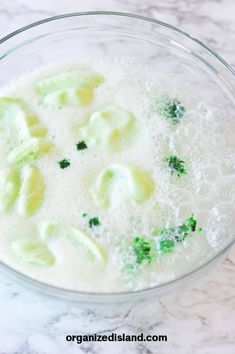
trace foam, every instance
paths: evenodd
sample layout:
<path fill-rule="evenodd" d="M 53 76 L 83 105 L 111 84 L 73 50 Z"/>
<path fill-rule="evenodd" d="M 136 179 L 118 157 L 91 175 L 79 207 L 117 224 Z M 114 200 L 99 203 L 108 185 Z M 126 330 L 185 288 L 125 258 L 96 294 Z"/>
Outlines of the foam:
<path fill-rule="evenodd" d="M 193 86 L 181 90 L 178 82 L 162 73 L 155 73 L 153 77 L 153 68 L 134 63 L 129 59 L 105 59 L 94 62 L 84 60 L 85 64 L 105 77 L 106 82 L 96 89 L 93 103 L 89 106 L 80 108 L 70 107 L 55 110 L 37 105 L 38 99 L 35 92 L 35 85 L 38 80 L 65 70 L 75 69 L 81 65 L 77 63 L 55 63 L 46 68 L 39 69 L 11 83 L 1 91 L 0 96 L 6 95 L 23 98 L 48 129 L 48 136 L 56 146 L 50 155 L 41 156 L 37 161 L 37 165 L 45 179 L 46 189 L 44 202 L 36 215 L 29 219 L 21 219 L 13 208 L 11 213 L 1 216 L 0 223 L 1 236 L 0 243 L 0 259 L 12 267 L 32 277 L 51 284 L 67 288 L 88 291 L 115 292 L 130 289 L 135 290 L 159 284 L 174 279 L 195 268 L 216 251 L 225 240 L 227 232 L 232 232 L 235 204 L 235 161 L 234 130 L 231 122 L 223 110 L 206 102 L 198 95 L 195 99 Z M 10 249 L 10 242 L 21 237 L 30 237 L 36 233 L 35 224 L 49 219 L 56 220 L 64 220 L 91 234 L 106 250 L 109 256 L 109 260 L 104 270 L 92 262 L 88 262 L 83 248 L 74 246 L 64 239 L 54 239 L 50 246 L 57 258 L 56 264 L 46 269 L 29 265 L 15 258 Z M 79 140 L 79 127 L 87 122 L 91 113 L 113 102 L 133 113 L 144 127 L 141 138 L 127 149 L 117 154 L 89 149 L 78 152 L 75 145 Z M 147 202 L 137 206 L 118 190 L 114 202 L 107 211 L 95 206 L 89 194 L 90 185 L 99 171 L 113 163 L 133 164 L 147 170 L 155 182 L 156 188 L 153 197 Z M 204 231 L 190 239 L 183 245 L 176 247 L 175 252 L 159 257 L 150 265 L 142 264 L 134 274 L 127 274 L 123 271 L 131 239 L 137 235 L 149 236 L 153 227 L 162 227 L 172 225 L 179 225 L 193 213 Z M 164 93 L 175 96 L 186 106 L 187 112 L 181 123 L 172 127 L 154 111 L 156 97 Z M 168 154 L 175 154 L 185 161 L 189 173 L 180 179 L 169 175 L 162 161 Z M 98 216 L 101 222 L 101 226 L 91 231 L 88 225 L 88 219 L 81 216 L 85 212 L 91 217 Z M 3 168 L 7 141 L 15 138 L 8 133 L 2 133 L 4 143 L 0 159 Z M 70 158 L 71 166 L 64 170 L 59 169 L 57 162 L 62 158 Z"/>

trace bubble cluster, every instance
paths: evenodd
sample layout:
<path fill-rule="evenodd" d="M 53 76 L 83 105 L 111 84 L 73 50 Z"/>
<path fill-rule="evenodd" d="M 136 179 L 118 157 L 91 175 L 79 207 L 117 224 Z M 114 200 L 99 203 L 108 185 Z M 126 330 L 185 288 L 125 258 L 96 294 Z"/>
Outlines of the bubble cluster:
<path fill-rule="evenodd" d="M 56 75 L 67 70 L 76 70 L 82 64 L 74 63 L 56 63 L 40 69 L 10 84 L 0 94 L 27 100 L 48 130 L 48 135 L 55 147 L 50 155 L 43 155 L 36 161 L 45 181 L 45 195 L 43 205 L 36 215 L 29 220 L 25 220 L 16 215 L 10 214 L 2 216 L 0 223 L 1 234 L 5 234 L 0 241 L 0 258 L 11 266 L 33 277 L 45 282 L 67 288 L 88 291 L 115 292 L 129 289 L 136 290 L 160 284 L 177 278 L 191 271 L 208 260 L 225 245 L 233 229 L 235 202 L 235 124 L 224 108 L 206 101 L 199 94 L 195 95 L 194 87 L 189 85 L 182 89 L 172 73 L 170 78 L 168 72 L 157 72 L 155 68 L 140 65 L 127 58 L 106 58 L 93 62 L 84 59 L 85 64 L 104 77 L 104 82 L 95 90 L 92 104 L 84 107 L 66 107 L 56 110 L 48 106 L 40 107 L 35 89 L 36 83 L 50 75 Z M 83 250 L 68 243 L 65 239 L 54 240 L 51 245 L 58 261 L 48 271 L 23 264 L 15 259 L 9 249 L 9 240 L 20 236 L 18 230 L 23 230 L 25 237 L 30 237 L 36 224 L 46 220 L 63 220 L 78 227 L 98 240 L 109 256 L 105 269 L 99 269 L 92 262 L 87 264 Z M 76 144 L 84 139 L 80 134 L 80 128 L 86 126 L 92 114 L 114 103 L 131 113 L 141 126 L 141 133 L 136 140 L 117 153 L 91 147 L 78 151 Z M 125 186 L 120 183 L 112 188 L 113 197 L 109 207 L 105 209 L 94 204 L 90 191 L 91 186 L 100 171 L 113 164 L 120 164 L 141 168 L 151 176 L 155 187 L 153 194 L 145 203 L 137 204 L 129 198 Z M 203 230 L 176 247 L 173 252 L 156 257 L 150 264 L 144 263 L 127 272 L 124 270 L 131 253 L 130 245 L 133 237 L 142 236 L 151 240 L 153 228 L 164 228 L 180 225 L 193 213 Z M 165 94 L 181 103 L 185 109 L 184 113 L 174 125 L 164 118 L 157 108 L 158 98 Z M 171 174 L 164 161 L 171 154 L 184 161 L 187 173 L 181 176 Z M 0 152 L 0 163 L 5 157 L 7 141 L 12 138 L 1 131 L 4 140 L 3 148 Z M 85 213 L 90 217 L 99 217 L 100 225 L 91 229 L 89 225 L 89 218 L 81 217 Z M 58 161 L 65 158 L 70 160 L 70 166 L 62 171 L 58 166 Z"/>

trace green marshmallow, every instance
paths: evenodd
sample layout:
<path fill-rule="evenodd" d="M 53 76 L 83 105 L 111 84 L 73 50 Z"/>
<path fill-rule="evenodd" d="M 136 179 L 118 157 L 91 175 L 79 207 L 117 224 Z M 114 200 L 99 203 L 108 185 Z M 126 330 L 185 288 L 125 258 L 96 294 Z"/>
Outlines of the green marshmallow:
<path fill-rule="evenodd" d="M 44 266 L 52 266 L 55 262 L 55 258 L 52 253 L 48 248 L 46 244 L 42 243 L 41 241 L 35 240 L 24 239 L 20 239 L 18 240 L 13 242 L 11 246 L 13 251 L 18 258 L 25 262 L 30 263 L 37 265 Z"/>
<path fill-rule="evenodd" d="M 23 102 L 19 99 L 8 97 L 1 97 L 0 100 L 0 119 L 5 120 L 8 125 L 11 126 L 13 125 L 18 131 L 20 135 L 20 136 L 24 138 L 29 136 L 29 135 L 28 112 Z M 30 118 L 30 123 L 32 122 L 32 118 Z"/>
<path fill-rule="evenodd" d="M 34 125 L 30 127 L 30 133 L 32 137 L 36 137 L 41 138 L 45 137 L 47 134 L 47 130 L 43 125 L 42 123 L 38 123 L 34 124 Z"/>
<path fill-rule="evenodd" d="M 155 188 L 154 183 L 152 179 L 148 174 L 148 173 L 141 169 L 136 167 L 130 167 L 118 164 L 113 164 L 101 171 L 91 189 L 91 193 L 93 198 L 97 204 L 105 208 L 109 207 L 112 194 L 113 187 L 115 183 L 122 183 L 127 186 L 127 190 L 131 199 L 138 203 L 142 203 L 146 201 L 151 197 L 153 193 Z"/>
<path fill-rule="evenodd" d="M 16 168 L 12 168 L 8 170 L 7 174 L 3 177 L 2 178 L 0 182 L 0 212 L 6 212 L 11 209 L 18 196 L 20 188 L 20 174 L 18 169 Z"/>
<path fill-rule="evenodd" d="M 138 168 L 130 168 L 128 174 L 128 183 L 129 189 L 133 199 L 138 203 L 142 203 L 149 199 L 153 193 L 155 188 L 153 180 L 151 178 L 145 171 Z"/>
<path fill-rule="evenodd" d="M 73 105 L 77 105 L 81 107 L 90 104 L 93 99 L 93 90 L 103 82 L 104 78 L 99 74 L 88 69 L 81 69 L 79 70 L 74 70 L 59 74 L 53 76 L 39 81 L 36 85 L 36 91 L 39 96 L 41 101 L 43 105 L 48 106 L 55 108 L 60 108 Z"/>
<path fill-rule="evenodd" d="M 37 227 L 40 239 L 45 242 L 50 241 L 50 239 L 51 239 L 57 236 L 61 236 L 62 226 L 63 225 L 59 222 L 47 221 L 43 221 L 45 222 L 41 222 Z"/>
<path fill-rule="evenodd" d="M 30 138 L 14 149 L 9 153 L 8 152 L 7 158 L 8 162 L 12 164 L 21 162 L 25 161 L 29 159 L 35 159 L 42 154 L 47 153 L 52 149 L 53 145 L 50 141 L 46 139 Z"/>
<path fill-rule="evenodd" d="M 105 252 L 101 246 L 92 238 L 88 235 L 71 225 L 60 222 L 44 221 L 38 225 L 38 228 L 40 239 L 44 241 L 48 241 L 55 237 L 65 237 L 69 240 L 76 245 L 81 245 L 90 252 L 93 256 L 98 262 L 103 264 L 107 261 L 107 257 Z"/>
<path fill-rule="evenodd" d="M 88 105 L 93 99 L 93 91 L 82 87 L 77 87 L 79 88 L 72 88 L 70 89 L 57 91 L 49 94 L 44 97 L 43 102 L 44 105 L 53 107 L 58 108 L 75 105 L 80 106 L 80 107 Z"/>
<path fill-rule="evenodd" d="M 28 217 L 36 213 L 41 204 L 44 194 L 45 188 L 44 181 L 43 177 L 38 169 L 33 165 L 28 164 L 23 167 L 22 174 L 22 183 L 19 195 L 18 206 L 18 214 L 24 217 Z"/>
<path fill-rule="evenodd" d="M 127 112 L 116 104 L 110 104 L 105 108 L 92 114 L 87 124 L 79 129 L 79 132 L 84 140 L 88 143 L 88 146 L 100 147 L 106 150 L 113 152 L 118 152 L 129 146 L 135 139 L 138 135 L 140 131 L 140 125 L 132 113 Z"/>
<path fill-rule="evenodd" d="M 91 90 L 95 88 L 103 82 L 104 78 L 99 74 L 95 72 L 88 69 L 81 69 L 77 70 L 74 70 L 59 74 L 50 77 L 42 80 L 37 83 L 36 88 L 38 95 L 43 96 L 53 93 L 57 91 L 65 90 L 77 87 L 81 87 L 86 88 Z"/>
<path fill-rule="evenodd" d="M 9 126 L 13 125 L 15 129 L 19 132 L 19 136 L 24 139 L 32 136 L 37 136 L 44 137 L 47 133 L 47 129 L 42 125 L 37 117 L 33 114 L 30 111 L 26 105 L 21 99 L 8 97 L 0 97 L 0 119 L 5 120 L 7 125 Z"/>

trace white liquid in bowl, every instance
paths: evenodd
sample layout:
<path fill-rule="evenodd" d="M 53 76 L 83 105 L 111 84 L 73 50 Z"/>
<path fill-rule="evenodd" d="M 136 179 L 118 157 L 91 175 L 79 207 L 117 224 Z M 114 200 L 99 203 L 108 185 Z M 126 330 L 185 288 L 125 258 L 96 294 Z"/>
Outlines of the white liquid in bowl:
<path fill-rule="evenodd" d="M 40 99 L 36 93 L 35 85 L 41 80 L 55 74 L 80 68 L 80 64 L 59 63 L 28 75 L 2 89 L 0 96 L 16 97 L 24 100 L 48 130 L 48 138 L 54 143 L 54 148 L 49 154 L 45 154 L 33 161 L 42 175 L 45 182 L 45 193 L 39 209 L 31 217 L 23 217 L 18 214 L 16 202 L 11 210 L 1 215 L 0 222 L 0 260 L 21 272 L 35 279 L 61 287 L 84 291 L 117 292 L 130 289 L 135 290 L 154 286 L 174 279 L 194 269 L 205 261 L 232 229 L 235 193 L 235 166 L 234 125 L 224 111 L 206 103 L 200 95 L 194 96 L 192 87 L 187 90 L 181 90 L 177 82 L 162 74 L 154 72 L 151 68 L 144 68 L 129 61 L 108 59 L 95 63 L 89 63 L 89 67 L 104 77 L 104 82 L 94 89 L 94 100 L 82 108 L 76 105 L 56 108 L 39 104 Z M 118 151 L 112 151 L 104 147 L 88 146 L 86 150 L 77 151 L 76 144 L 83 140 L 79 128 L 87 124 L 92 114 L 111 104 L 115 104 L 133 115 L 139 124 L 139 133 Z M 54 265 L 40 266 L 27 262 L 17 257 L 12 248 L 12 243 L 22 238 L 33 240 L 38 238 L 37 225 L 48 220 L 72 225 L 93 239 L 106 252 L 107 258 L 103 263 L 92 258 L 84 245 L 72 243 L 67 237 L 54 237 L 46 243 L 55 258 Z M 110 206 L 106 208 L 96 204 L 90 192 L 96 178 L 102 170 L 113 164 L 138 167 L 145 171 L 153 181 L 155 188 L 153 194 L 145 201 L 139 204 L 129 196 L 126 184 L 119 183 L 112 189 Z M 173 252 L 158 254 L 155 249 L 153 259 L 150 264 L 145 260 L 138 265 L 132 247 L 132 239 L 138 235 L 155 244 L 152 232 L 153 228 L 161 229 L 165 227 L 181 225 L 193 214 L 202 230 L 185 239 L 183 243 L 176 243 Z M 156 106 L 157 98 L 163 94 L 177 98 L 186 109 L 184 116 L 178 124 L 172 125 L 157 112 Z M 16 130 L 3 127 L 1 132 L 0 153 L 1 173 L 9 166 L 6 157 L 9 151 L 21 143 Z M 176 155 L 184 161 L 188 173 L 180 177 L 172 175 L 163 160 L 170 155 Z M 70 166 L 64 169 L 60 168 L 58 161 L 65 158 L 70 159 Z M 100 224 L 91 228 L 88 221 L 93 217 L 98 217 Z M 127 270 L 126 265 L 134 263 L 134 270 Z"/>

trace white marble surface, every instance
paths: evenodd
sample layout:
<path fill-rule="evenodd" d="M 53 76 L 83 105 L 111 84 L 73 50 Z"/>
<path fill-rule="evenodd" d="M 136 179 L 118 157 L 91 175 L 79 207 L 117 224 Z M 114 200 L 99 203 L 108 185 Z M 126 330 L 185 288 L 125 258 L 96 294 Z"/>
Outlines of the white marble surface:
<path fill-rule="evenodd" d="M 83 308 L 75 304 L 58 301 L 25 290 L 5 279 L 0 279 L 0 354 L 68 354 L 87 353 L 98 354 L 115 353 L 178 354 L 235 354 L 235 251 L 234 247 L 225 260 L 221 263 L 203 280 L 192 285 L 175 295 L 146 303 L 142 304 L 116 308 Z M 81 0 L 42 0 L 38 1 L 30 0 L 0 0 L 0 37 L 28 23 L 56 14 L 76 11 L 95 10 L 111 10 L 132 12 L 153 17 L 175 25 L 201 39 L 220 54 L 235 68 L 235 0 Z M 108 334 L 112 332 L 138 334 L 142 331 L 146 334 L 168 334 L 168 343 L 90 343 L 81 345 L 65 342 L 65 335 L 69 333 L 96 333 Z"/>

